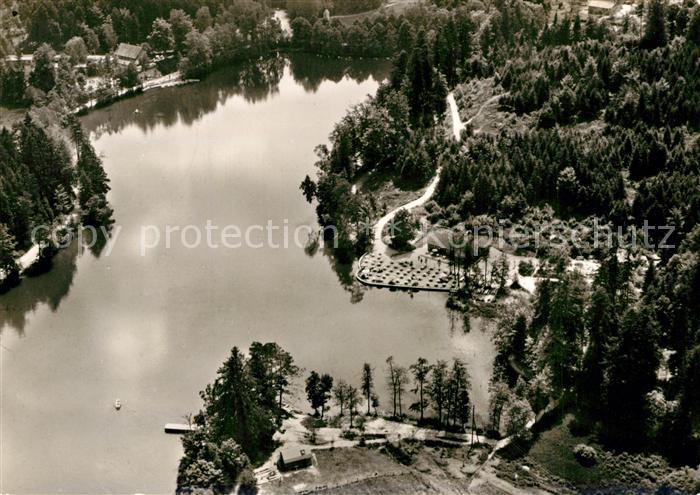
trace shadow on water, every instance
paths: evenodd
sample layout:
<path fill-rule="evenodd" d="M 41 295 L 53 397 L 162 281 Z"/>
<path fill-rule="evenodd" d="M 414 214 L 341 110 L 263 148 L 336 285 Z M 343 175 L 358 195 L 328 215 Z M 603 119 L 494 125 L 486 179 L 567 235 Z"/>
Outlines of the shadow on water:
<path fill-rule="evenodd" d="M 356 304 L 362 301 L 367 288 L 358 281 L 354 276 L 355 262 L 347 263 L 340 260 L 332 248 L 328 247 L 323 247 L 322 252 L 323 256 L 327 259 L 337 277 L 342 288 L 350 294 L 350 303 Z"/>
<path fill-rule="evenodd" d="M 23 279 L 19 285 L 0 297 L 0 334 L 8 327 L 13 328 L 21 337 L 24 332 L 27 314 L 35 311 L 40 304 L 46 304 L 53 313 L 57 310 L 61 302 L 69 293 L 77 267 L 77 258 L 79 251 L 78 243 L 74 240 L 67 248 L 59 251 L 51 261 L 51 268 L 45 273 Z"/>
<path fill-rule="evenodd" d="M 348 77 L 360 83 L 371 77 L 378 81 L 385 79 L 389 72 L 389 62 L 385 60 L 374 60 L 328 59 L 298 53 L 286 56 L 278 55 L 251 63 L 235 66 L 215 72 L 197 84 L 174 88 L 166 88 L 148 92 L 98 111 L 92 112 L 81 119 L 84 127 L 98 136 L 104 133 L 116 133 L 133 123 L 145 133 L 159 125 L 169 127 L 178 123 L 183 123 L 189 126 L 234 96 L 240 96 L 247 102 L 262 102 L 279 92 L 279 85 L 287 66 L 295 81 L 308 92 L 316 92 L 322 83 L 328 80 L 336 82 Z"/>
<path fill-rule="evenodd" d="M 308 92 L 316 92 L 322 83 L 327 80 L 339 82 L 346 76 L 359 83 L 371 78 L 378 82 L 386 79 L 389 75 L 391 66 L 389 60 L 365 59 L 332 59 L 322 58 L 300 53 L 293 53 L 288 56 L 290 63 L 290 72 L 294 79 L 298 83 Z"/>

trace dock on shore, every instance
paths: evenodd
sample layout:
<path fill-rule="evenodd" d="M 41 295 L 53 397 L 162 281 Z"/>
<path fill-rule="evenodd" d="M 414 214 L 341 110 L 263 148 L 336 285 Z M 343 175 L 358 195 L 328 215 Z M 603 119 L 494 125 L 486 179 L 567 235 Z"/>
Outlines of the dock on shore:
<path fill-rule="evenodd" d="M 188 424 L 176 423 L 167 423 L 164 427 L 165 433 L 174 434 L 183 434 L 197 429 L 197 427 L 193 425 Z"/>

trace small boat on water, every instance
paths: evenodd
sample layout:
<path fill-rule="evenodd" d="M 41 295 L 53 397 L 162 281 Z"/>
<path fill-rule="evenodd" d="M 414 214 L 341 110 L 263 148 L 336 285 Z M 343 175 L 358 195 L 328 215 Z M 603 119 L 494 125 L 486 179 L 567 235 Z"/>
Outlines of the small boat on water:
<path fill-rule="evenodd" d="M 117 411 L 121 409 L 122 405 L 120 399 L 116 399 L 114 405 L 114 406 Z"/>

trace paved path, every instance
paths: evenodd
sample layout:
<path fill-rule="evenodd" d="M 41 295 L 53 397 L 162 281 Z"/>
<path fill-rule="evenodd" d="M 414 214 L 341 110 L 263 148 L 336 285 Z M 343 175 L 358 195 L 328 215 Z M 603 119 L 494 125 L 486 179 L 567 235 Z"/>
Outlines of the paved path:
<path fill-rule="evenodd" d="M 396 208 L 389 212 L 379 219 L 375 225 L 374 232 L 374 253 L 386 253 L 388 247 L 384 242 L 382 238 L 382 233 L 386 225 L 390 223 L 398 211 L 402 209 L 410 210 L 424 204 L 430 200 L 435 190 L 440 178 L 441 167 L 438 167 L 426 190 L 421 197 Z M 460 119 L 458 109 L 452 92 L 447 97 L 448 104 L 450 108 L 454 138 L 459 142 L 461 135 L 461 131 L 465 126 Z"/>

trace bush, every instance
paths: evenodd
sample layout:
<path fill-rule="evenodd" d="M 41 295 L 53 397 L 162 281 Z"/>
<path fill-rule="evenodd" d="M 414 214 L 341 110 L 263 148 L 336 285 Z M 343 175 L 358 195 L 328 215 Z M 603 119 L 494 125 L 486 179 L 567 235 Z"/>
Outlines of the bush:
<path fill-rule="evenodd" d="M 348 440 L 354 440 L 357 436 L 357 432 L 353 430 L 343 430 L 341 433 L 341 438 Z"/>
<path fill-rule="evenodd" d="M 573 448 L 573 453 L 576 458 L 580 464 L 586 467 L 591 467 L 597 463 L 597 454 L 596 450 L 592 447 L 584 444 L 578 444 Z"/>
<path fill-rule="evenodd" d="M 401 464 L 405 465 L 409 465 L 413 463 L 416 453 L 416 446 L 404 441 L 400 441 L 396 443 L 388 442 L 385 447 L 388 454 Z"/>
<path fill-rule="evenodd" d="M 392 245 L 398 249 L 406 249 L 415 236 L 415 232 L 419 225 L 415 217 L 408 211 L 404 209 L 399 209 L 389 227 L 390 234 Z"/>
<path fill-rule="evenodd" d="M 531 276 L 533 275 L 535 270 L 534 267 L 533 263 L 530 261 L 520 261 L 519 265 L 518 266 L 518 271 L 521 276 Z"/>
<path fill-rule="evenodd" d="M 257 488 L 257 482 L 255 477 L 253 473 L 250 469 L 246 469 L 246 470 L 242 472 L 239 481 L 239 489 L 238 493 L 241 495 L 256 495 L 258 491 Z"/>

